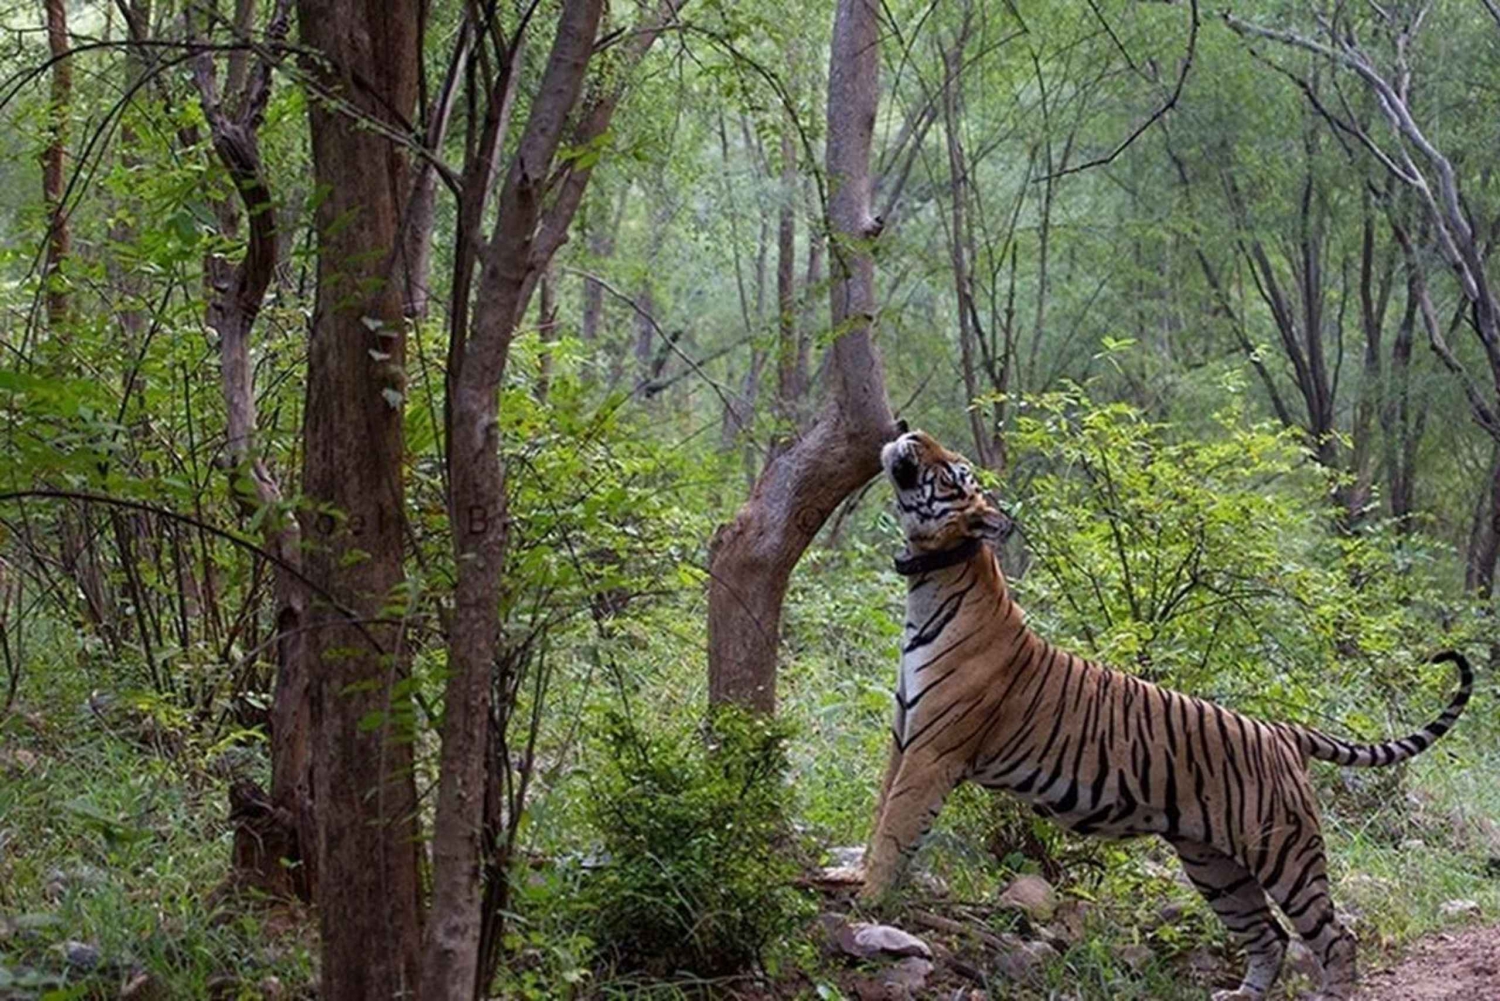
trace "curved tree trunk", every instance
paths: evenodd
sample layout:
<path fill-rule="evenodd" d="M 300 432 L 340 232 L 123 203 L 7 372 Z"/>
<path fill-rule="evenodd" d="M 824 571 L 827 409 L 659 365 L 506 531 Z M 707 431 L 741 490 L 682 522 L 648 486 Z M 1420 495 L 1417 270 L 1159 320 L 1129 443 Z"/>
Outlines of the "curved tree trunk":
<path fill-rule="evenodd" d="M 221 100 L 213 58 L 206 50 L 193 62 L 193 76 L 215 152 L 236 186 L 240 205 L 227 201 L 220 209 L 221 236 L 233 238 L 242 214 L 248 225 L 245 253 L 237 262 L 218 252 L 206 258 L 206 325 L 218 333 L 222 392 L 226 414 L 226 462 L 231 488 L 248 515 L 261 512 L 263 544 L 278 560 L 272 568 L 277 671 L 271 713 L 272 790 L 269 799 L 250 783 L 231 790 L 231 818 L 236 821 L 233 879 L 269 896 L 311 899 L 316 886 L 316 826 L 313 813 L 305 623 L 307 598 L 300 574 L 302 554 L 300 525 L 281 511 L 284 493 L 273 471 L 258 452 L 255 440 L 257 418 L 249 340 L 275 269 L 278 250 L 278 229 L 258 144 L 258 130 L 271 92 L 271 65 L 261 58 L 248 73 L 243 62 L 231 63 L 226 80 L 227 102 Z M 283 42 L 289 29 L 291 0 L 278 0 L 265 36 L 270 43 Z M 254 4 L 241 0 L 238 19 L 245 20 Z"/>
<path fill-rule="evenodd" d="M 719 529 L 712 544 L 708 612 L 710 702 L 735 703 L 762 712 L 773 713 L 780 618 L 790 574 L 807 546 L 841 501 L 879 470 L 879 446 L 895 434 L 875 339 L 874 266 L 869 244 L 882 227 L 871 211 L 870 151 L 878 98 L 879 10 L 875 0 L 838 0 L 835 16 L 829 76 L 827 162 L 830 228 L 832 237 L 830 300 L 834 341 L 827 370 L 829 400 L 808 433 L 767 465 L 733 522 Z"/>

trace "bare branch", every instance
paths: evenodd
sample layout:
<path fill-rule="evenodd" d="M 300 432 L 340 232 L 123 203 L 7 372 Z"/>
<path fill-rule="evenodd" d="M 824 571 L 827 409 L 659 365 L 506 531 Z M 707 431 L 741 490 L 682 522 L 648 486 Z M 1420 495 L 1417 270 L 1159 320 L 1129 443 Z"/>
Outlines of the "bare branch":
<path fill-rule="evenodd" d="M 1110 164 L 1135 142 L 1143 133 L 1175 107 L 1181 95 L 1195 59 L 1200 20 L 1198 0 L 1190 0 L 1190 16 L 1189 35 L 1186 52 L 1170 95 L 1152 114 L 1119 143 L 1106 155 L 1069 167 L 1064 168 L 1036 179 L 1035 183 L 1041 183 L 1089 169 Z"/>

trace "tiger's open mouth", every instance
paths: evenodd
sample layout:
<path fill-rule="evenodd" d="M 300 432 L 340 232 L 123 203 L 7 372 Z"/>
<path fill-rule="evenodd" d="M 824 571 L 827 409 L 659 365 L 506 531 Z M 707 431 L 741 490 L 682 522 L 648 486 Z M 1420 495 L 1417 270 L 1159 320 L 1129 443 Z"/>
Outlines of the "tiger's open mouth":
<path fill-rule="evenodd" d="M 882 463 L 895 486 L 900 490 L 911 490 L 917 485 L 920 471 L 920 464 L 915 453 L 916 449 L 908 434 L 903 436 L 885 445 L 882 450 Z"/>

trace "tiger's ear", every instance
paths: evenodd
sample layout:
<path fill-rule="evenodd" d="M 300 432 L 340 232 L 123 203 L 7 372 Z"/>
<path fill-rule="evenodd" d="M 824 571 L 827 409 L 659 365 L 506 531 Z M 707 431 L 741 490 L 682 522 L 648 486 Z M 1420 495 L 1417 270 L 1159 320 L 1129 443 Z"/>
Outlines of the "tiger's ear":
<path fill-rule="evenodd" d="M 999 509 L 998 503 L 992 495 L 986 494 L 983 503 L 968 514 L 967 519 L 968 532 L 973 537 L 999 544 L 1004 542 L 1013 532 L 1014 524 L 1011 518 Z"/>

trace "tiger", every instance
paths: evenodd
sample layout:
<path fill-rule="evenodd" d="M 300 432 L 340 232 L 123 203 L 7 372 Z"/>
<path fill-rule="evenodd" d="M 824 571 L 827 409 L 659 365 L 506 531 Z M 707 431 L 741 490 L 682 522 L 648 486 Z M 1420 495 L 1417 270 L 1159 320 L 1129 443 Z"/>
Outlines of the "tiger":
<path fill-rule="evenodd" d="M 906 547 L 894 566 L 909 581 L 890 749 L 873 834 L 865 850 L 860 904 L 879 907 L 951 791 L 963 781 L 1009 792 L 1073 832 L 1117 838 L 1157 834 L 1174 849 L 1188 878 L 1245 951 L 1248 963 L 1239 988 L 1214 992 L 1213 1001 L 1260 1001 L 1276 981 L 1290 939 L 1270 907 L 1273 901 L 1322 965 L 1321 1001 L 1349 1000 L 1357 982 L 1355 939 L 1339 920 L 1331 899 L 1319 815 L 1306 765 L 1309 758 L 1355 767 L 1393 765 L 1413 758 L 1449 731 L 1471 697 L 1474 674 L 1462 653 L 1444 650 L 1432 660 L 1455 664 L 1461 683 L 1442 715 L 1406 738 L 1373 745 L 1352 744 L 1301 725 L 1261 721 L 1083 659 L 1033 633 L 1012 596 L 995 551 L 1014 527 L 995 499 L 981 490 L 970 463 L 921 431 L 900 433 L 882 448 L 881 465 L 893 488 Z"/>

